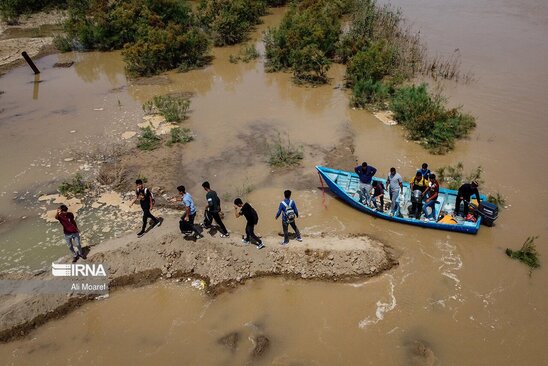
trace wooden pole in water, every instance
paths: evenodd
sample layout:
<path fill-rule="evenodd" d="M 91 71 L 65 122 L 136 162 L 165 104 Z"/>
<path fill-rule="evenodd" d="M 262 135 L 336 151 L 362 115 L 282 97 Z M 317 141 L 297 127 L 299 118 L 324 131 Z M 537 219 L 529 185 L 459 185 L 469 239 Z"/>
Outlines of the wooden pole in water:
<path fill-rule="evenodd" d="M 39 74 L 40 72 L 36 66 L 26 52 L 27 51 L 23 51 L 22 54 L 22 55 L 25 60 L 29 65 L 31 67 L 35 74 Z"/>
<path fill-rule="evenodd" d="M 33 95 L 33 99 L 36 100 L 38 99 L 39 88 L 40 80 L 40 74 L 36 74 L 35 77 L 34 82 Z"/>

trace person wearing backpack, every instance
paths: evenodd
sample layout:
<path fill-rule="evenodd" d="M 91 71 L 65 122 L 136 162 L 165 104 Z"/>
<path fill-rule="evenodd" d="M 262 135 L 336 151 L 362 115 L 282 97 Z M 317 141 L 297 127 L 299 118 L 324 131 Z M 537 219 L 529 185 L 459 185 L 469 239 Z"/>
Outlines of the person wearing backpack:
<path fill-rule="evenodd" d="M 261 249 L 265 247 L 260 238 L 256 236 L 254 232 L 254 228 L 258 221 L 258 215 L 255 209 L 247 202 L 244 204 L 240 198 L 236 198 L 234 201 L 235 214 L 236 218 L 243 216 L 245 217 L 247 221 L 245 231 L 247 236 L 241 240 L 245 244 L 249 244 L 252 240 L 257 244 L 257 249 Z"/>
<path fill-rule="evenodd" d="M 295 221 L 299 214 L 295 202 L 290 198 L 292 192 L 289 190 L 285 190 L 284 195 L 285 199 L 280 203 L 278 211 L 275 217 L 276 221 L 281 214 L 282 216 L 282 226 L 284 235 L 284 239 L 281 243 L 282 245 L 286 245 L 289 243 L 288 228 L 290 224 L 296 235 L 296 240 L 301 242 L 302 240 L 300 233 L 296 225 Z"/>
<path fill-rule="evenodd" d="M 141 232 L 137 233 L 137 237 L 142 237 L 145 233 L 148 218 L 152 218 L 153 222 L 150 226 L 149 230 L 156 226 L 160 226 L 163 220 L 162 218 L 157 218 L 152 215 L 150 211 L 154 208 L 155 201 L 154 197 L 152 193 L 148 188 L 144 187 L 143 181 L 141 179 L 137 179 L 135 183 L 136 183 L 136 196 L 135 200 L 130 204 L 133 205 L 138 199 L 143 211 L 143 220 Z"/>

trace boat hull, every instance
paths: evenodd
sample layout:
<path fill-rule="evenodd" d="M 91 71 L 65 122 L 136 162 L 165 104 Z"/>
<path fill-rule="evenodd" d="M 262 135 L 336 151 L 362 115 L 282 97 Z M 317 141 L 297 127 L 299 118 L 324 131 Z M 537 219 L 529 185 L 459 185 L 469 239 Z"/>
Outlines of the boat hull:
<path fill-rule="evenodd" d="M 402 211 L 403 217 L 390 216 L 387 211 L 381 212 L 371 208 L 361 203 L 357 197 L 357 190 L 359 186 L 359 179 L 356 173 L 343 171 L 320 166 L 315 167 L 323 180 L 334 194 L 347 203 L 356 209 L 375 217 L 394 222 L 427 228 L 472 234 L 476 234 L 479 229 L 481 222 L 481 216 L 475 223 L 469 222 L 463 220 L 457 223 L 450 224 L 432 221 L 424 221 L 406 217 L 407 205 L 410 201 L 410 193 L 409 183 L 404 182 L 404 202 L 402 205 Z M 439 197 L 439 201 L 436 205 L 436 218 L 441 217 L 440 213 L 451 210 L 454 207 L 457 191 L 440 188 Z M 385 179 L 375 178 L 373 179 L 385 183 Z M 389 196 L 385 190 L 385 198 Z M 481 199 L 486 199 L 482 195 Z"/>

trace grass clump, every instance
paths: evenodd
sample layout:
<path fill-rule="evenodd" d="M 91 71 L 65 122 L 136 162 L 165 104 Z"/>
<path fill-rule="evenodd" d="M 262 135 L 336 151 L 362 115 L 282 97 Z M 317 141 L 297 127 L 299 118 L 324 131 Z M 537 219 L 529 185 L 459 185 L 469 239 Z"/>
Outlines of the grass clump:
<path fill-rule="evenodd" d="M 469 182 L 476 181 L 480 184 L 484 183 L 482 179 L 483 168 L 480 166 L 477 167 L 466 175 L 465 176 L 464 170 L 464 166 L 461 161 L 454 166 L 449 165 L 438 168 L 436 171 L 437 178 L 440 183 L 445 185 L 448 188 L 452 190 L 458 190 L 464 182 Z"/>
<path fill-rule="evenodd" d="M 538 236 L 531 236 L 526 239 L 520 250 L 516 251 L 507 248 L 505 252 L 511 258 L 519 260 L 524 263 L 530 267 L 530 275 L 533 269 L 540 267 L 539 253 L 536 250 L 535 240 L 538 239 Z"/>
<path fill-rule="evenodd" d="M 149 151 L 153 150 L 159 147 L 161 142 L 161 138 L 150 128 L 152 127 L 147 127 L 145 128 L 141 128 L 141 134 L 138 138 L 138 144 L 137 146 L 140 150 Z"/>
<path fill-rule="evenodd" d="M 201 0 L 198 5 L 198 17 L 202 26 L 208 30 L 213 40 L 214 46 L 220 46 L 233 45 L 244 41 L 254 26 L 260 23 L 260 16 L 266 15 L 266 1 L 260 0 Z"/>
<path fill-rule="evenodd" d="M 170 132 L 170 139 L 167 143 L 168 147 L 178 143 L 185 144 L 193 140 L 194 138 L 191 133 L 191 130 L 187 128 L 183 128 L 175 127 L 177 128 L 172 128 Z"/>
<path fill-rule="evenodd" d="M 505 208 L 506 206 L 506 200 L 504 196 L 498 192 L 494 192 L 496 193 L 490 194 L 488 196 L 487 201 L 491 203 L 496 205 L 498 209 Z"/>
<path fill-rule="evenodd" d="M 188 97 L 181 95 L 165 95 L 163 96 L 156 96 L 142 105 L 143 111 L 148 114 L 160 114 L 165 118 L 167 122 L 180 122 L 188 118 L 187 115 L 190 105 L 190 101 Z"/>
<path fill-rule="evenodd" d="M 461 108 L 446 108 L 446 98 L 438 94 L 433 95 L 428 92 L 426 84 L 418 86 L 408 86 L 397 89 L 390 102 L 390 108 L 394 113 L 394 119 L 400 123 L 406 129 L 409 138 L 420 143 L 433 153 L 442 154 L 452 149 L 457 138 L 465 137 L 476 125 L 474 116 L 461 112 Z"/>
<path fill-rule="evenodd" d="M 289 167 L 299 165 L 304 156 L 302 146 L 297 147 L 291 144 L 289 137 L 288 136 L 287 142 L 282 141 L 281 137 L 282 136 L 278 135 L 277 139 L 274 143 L 270 145 L 269 150 L 269 157 L 268 162 L 270 166 L 277 167 Z"/>
<path fill-rule="evenodd" d="M 85 181 L 80 173 L 76 173 L 71 180 L 63 181 L 58 188 L 61 195 L 66 196 L 71 196 L 69 195 L 76 196 L 82 194 L 88 189 L 90 188 L 90 183 Z"/>
<path fill-rule="evenodd" d="M 241 61 L 242 62 L 247 63 L 258 58 L 260 55 L 253 44 L 248 44 L 250 45 L 244 45 L 240 50 L 239 54 L 237 55 L 230 55 L 228 60 L 232 63 L 237 63 Z"/>

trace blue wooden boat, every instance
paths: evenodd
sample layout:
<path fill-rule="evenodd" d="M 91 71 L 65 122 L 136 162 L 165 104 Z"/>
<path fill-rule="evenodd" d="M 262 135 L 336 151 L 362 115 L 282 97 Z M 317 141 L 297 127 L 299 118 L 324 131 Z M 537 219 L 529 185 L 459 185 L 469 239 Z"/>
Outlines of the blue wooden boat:
<path fill-rule="evenodd" d="M 408 212 L 411 202 L 411 192 L 409 182 L 403 182 L 404 190 L 404 202 L 400 204 L 401 208 L 401 216 L 393 216 L 389 215 L 389 209 L 382 212 L 363 204 L 359 200 L 359 178 L 355 172 L 350 172 L 333 169 L 321 166 L 316 166 L 317 170 L 332 192 L 351 206 L 361 211 L 376 217 L 395 222 L 408 224 L 428 228 L 473 234 L 476 234 L 479 229 L 482 218 L 479 216 L 477 222 L 472 222 L 457 218 L 450 223 L 439 222 L 440 218 L 445 214 L 453 212 L 456 199 L 457 191 L 440 188 L 438 198 L 435 205 L 435 213 L 436 221 L 424 221 L 409 217 Z M 386 178 L 382 179 L 374 176 L 374 180 L 386 183 Z M 389 201 L 389 194 L 385 190 L 385 202 Z M 480 199 L 485 200 L 483 194 Z"/>

